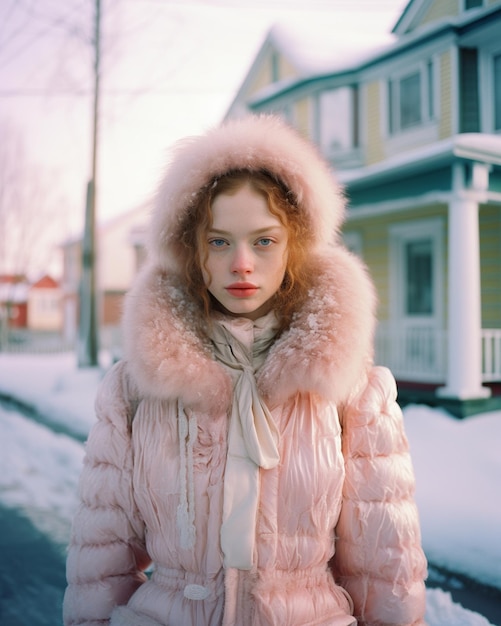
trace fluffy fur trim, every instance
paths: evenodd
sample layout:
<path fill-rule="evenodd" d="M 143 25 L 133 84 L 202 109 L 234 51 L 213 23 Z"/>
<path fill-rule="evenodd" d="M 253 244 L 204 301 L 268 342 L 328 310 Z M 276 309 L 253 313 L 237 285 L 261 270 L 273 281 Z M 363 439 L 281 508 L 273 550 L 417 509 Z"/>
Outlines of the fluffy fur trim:
<path fill-rule="evenodd" d="M 164 399 L 180 398 L 187 407 L 210 414 L 220 414 L 229 406 L 231 395 L 231 380 L 221 366 L 213 359 L 207 338 L 197 331 L 200 319 L 178 281 L 156 267 L 148 266 L 139 274 L 133 287 L 126 297 L 123 319 L 124 337 L 124 355 L 138 388 L 139 394 Z"/>
<path fill-rule="evenodd" d="M 179 223 L 201 189 L 214 179 L 232 169 L 267 170 L 273 173 L 295 194 L 298 204 L 309 217 L 315 247 L 319 250 L 336 239 L 339 227 L 344 218 L 344 196 L 334 179 L 333 172 L 314 146 L 276 116 L 263 115 L 247 117 L 229 122 L 211 130 L 204 135 L 185 139 L 178 143 L 172 151 L 172 158 L 158 190 L 149 236 L 150 242 L 149 250 L 154 261 L 164 268 L 179 273 L 179 255 L 176 249 Z"/>
<path fill-rule="evenodd" d="M 336 402 L 344 402 L 365 373 L 371 359 L 375 318 L 375 299 L 374 290 L 361 262 L 339 246 L 316 260 L 318 271 L 305 306 L 295 317 L 290 328 L 277 339 L 258 375 L 258 386 L 271 407 L 299 392 L 311 392 Z M 147 266 L 126 299 L 124 318 L 124 339 L 125 357 L 140 394 L 163 399 L 181 398 L 185 405 L 208 414 L 220 414 L 231 405 L 231 381 L 223 367 L 215 361 L 198 312 L 189 301 L 181 285 L 176 278 L 155 266 Z"/>
<path fill-rule="evenodd" d="M 273 346 L 266 362 L 259 375 L 258 384 L 261 392 L 272 407 L 298 392 L 318 393 L 321 397 L 340 403 L 346 402 L 357 386 L 365 380 L 365 373 L 372 363 L 375 322 L 376 297 L 374 288 L 365 268 L 359 259 L 341 247 L 336 247 L 328 257 L 319 258 L 317 262 L 318 271 L 306 305 L 295 317 L 290 327 Z"/>

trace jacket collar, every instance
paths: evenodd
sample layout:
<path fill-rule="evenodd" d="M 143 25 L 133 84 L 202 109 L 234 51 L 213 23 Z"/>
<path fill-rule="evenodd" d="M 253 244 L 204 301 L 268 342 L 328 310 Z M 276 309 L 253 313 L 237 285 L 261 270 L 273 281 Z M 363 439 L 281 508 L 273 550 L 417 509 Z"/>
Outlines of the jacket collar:
<path fill-rule="evenodd" d="M 375 317 L 375 296 L 372 284 L 359 260 L 341 247 L 334 247 L 316 259 L 317 272 L 306 303 L 296 314 L 291 325 L 275 342 L 257 376 L 258 389 L 271 409 L 297 393 L 312 393 L 337 403 L 346 401 L 353 390 L 361 381 L 372 358 Z M 180 398 L 186 407 L 211 415 L 218 415 L 228 410 L 231 403 L 232 386 L 228 374 L 216 360 L 199 314 L 178 280 L 168 275 L 156 265 L 144 268 L 126 299 L 123 322 L 124 340 L 124 355 L 140 395 L 166 400 Z"/>

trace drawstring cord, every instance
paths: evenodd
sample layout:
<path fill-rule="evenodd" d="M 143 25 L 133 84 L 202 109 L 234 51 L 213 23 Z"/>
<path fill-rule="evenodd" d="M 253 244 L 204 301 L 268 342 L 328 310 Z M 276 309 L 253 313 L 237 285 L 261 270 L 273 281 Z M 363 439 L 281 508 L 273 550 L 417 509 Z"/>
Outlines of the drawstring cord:
<path fill-rule="evenodd" d="M 177 511 L 177 523 L 180 534 L 180 544 L 182 549 L 190 549 L 194 547 L 196 538 L 195 521 L 195 501 L 193 467 L 193 449 L 197 434 L 197 423 L 196 416 L 191 412 L 188 420 L 187 416 L 181 401 L 178 401 L 178 420 L 180 455 L 180 501 Z"/>

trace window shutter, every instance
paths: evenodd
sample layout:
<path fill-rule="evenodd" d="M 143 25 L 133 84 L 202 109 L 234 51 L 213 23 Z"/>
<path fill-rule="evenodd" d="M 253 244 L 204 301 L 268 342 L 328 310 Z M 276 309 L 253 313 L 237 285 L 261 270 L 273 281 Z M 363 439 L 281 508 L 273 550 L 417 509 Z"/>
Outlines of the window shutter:
<path fill-rule="evenodd" d="M 459 96 L 460 110 L 460 132 L 480 132 L 479 98 L 478 87 L 478 53 L 476 49 L 472 48 L 460 48 L 459 86 L 460 92 Z"/>

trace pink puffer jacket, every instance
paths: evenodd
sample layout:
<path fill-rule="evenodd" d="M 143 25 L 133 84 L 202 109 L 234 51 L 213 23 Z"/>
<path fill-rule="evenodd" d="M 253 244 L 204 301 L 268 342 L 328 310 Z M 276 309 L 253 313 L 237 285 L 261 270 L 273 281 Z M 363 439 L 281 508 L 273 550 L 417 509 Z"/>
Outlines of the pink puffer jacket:
<path fill-rule="evenodd" d="M 75 517 L 67 567 L 68 586 L 64 603 L 64 624 L 92 626 L 294 626 L 405 625 L 424 624 L 426 563 L 420 544 L 418 516 L 413 497 L 414 477 L 393 378 L 386 368 L 372 368 L 375 299 L 373 287 L 361 262 L 345 250 L 329 232 L 341 223 L 343 204 L 329 172 L 311 147 L 273 118 L 242 121 L 185 146 L 163 183 L 152 227 L 151 257 L 127 298 L 124 318 L 125 358 L 107 374 L 96 401 L 98 420 L 90 435 L 80 487 L 81 505 Z M 254 368 L 256 390 L 269 408 L 278 432 L 279 464 L 259 471 L 259 491 L 252 567 L 247 570 L 224 566 L 221 533 L 229 419 L 234 401 L 235 377 L 216 355 L 200 314 L 187 297 L 179 271 L 175 232 L 176 221 L 198 189 L 231 165 L 275 171 L 295 194 L 299 207 L 312 214 L 314 277 L 307 302 Z M 239 339 L 248 351 L 261 331 L 254 322 L 239 320 Z M 152 561 L 153 574 L 143 574 Z"/>
<path fill-rule="evenodd" d="M 417 512 L 413 500 L 413 474 L 393 379 L 384 367 L 370 370 L 365 388 L 342 406 L 342 435 L 335 403 L 323 400 L 314 390 L 324 357 L 320 345 L 316 345 L 317 364 L 301 370 L 303 391 L 271 409 L 280 433 L 280 465 L 261 472 L 259 511 L 257 523 L 255 566 L 250 572 L 223 568 L 220 537 L 227 430 L 227 411 L 209 414 L 196 410 L 197 433 L 193 449 L 192 476 L 181 478 L 188 464 L 182 461 L 176 400 L 148 397 L 140 400 L 127 363 L 119 363 L 106 377 L 97 401 L 99 421 L 91 433 L 81 485 L 82 506 L 76 517 L 68 561 L 68 588 L 65 599 L 65 623 L 96 626 L 112 616 L 111 624 L 198 626 L 292 626 L 307 624 L 352 625 L 350 601 L 338 582 L 349 592 L 360 624 L 420 624 L 424 611 L 425 560 L 421 549 Z M 177 512 L 192 479 L 195 538 L 194 548 L 186 548 Z M 275 346 L 299 358 L 291 338 L 282 338 Z M 320 312 L 313 311 L 321 299 L 312 298 L 306 318 L 312 323 Z M 148 582 L 141 572 L 153 560 L 157 567 Z M 271 352 L 261 371 L 272 368 L 276 353 Z M 326 565 L 335 550 L 331 576 Z M 285 369 L 292 372 L 293 363 L 281 362 Z M 179 370 L 189 371 L 190 359 Z M 333 375 L 331 393 L 335 393 L 336 379 Z M 179 390 L 185 404 L 189 399 Z"/>

